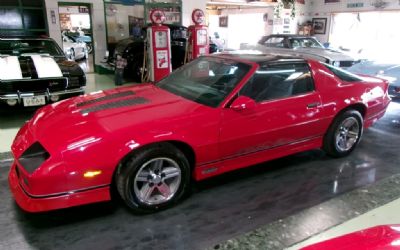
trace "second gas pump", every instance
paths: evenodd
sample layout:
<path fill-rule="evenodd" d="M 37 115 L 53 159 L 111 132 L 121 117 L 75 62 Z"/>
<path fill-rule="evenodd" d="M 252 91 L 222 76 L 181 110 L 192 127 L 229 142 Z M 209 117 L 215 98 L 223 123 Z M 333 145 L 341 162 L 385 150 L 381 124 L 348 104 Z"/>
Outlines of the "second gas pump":
<path fill-rule="evenodd" d="M 207 26 L 203 24 L 205 21 L 205 17 L 204 12 L 200 9 L 195 9 L 192 13 L 192 20 L 195 24 L 188 27 L 189 36 L 189 40 L 187 45 L 185 62 L 191 61 L 191 60 L 195 59 L 200 56 L 209 54 L 209 43 L 208 30 Z"/>

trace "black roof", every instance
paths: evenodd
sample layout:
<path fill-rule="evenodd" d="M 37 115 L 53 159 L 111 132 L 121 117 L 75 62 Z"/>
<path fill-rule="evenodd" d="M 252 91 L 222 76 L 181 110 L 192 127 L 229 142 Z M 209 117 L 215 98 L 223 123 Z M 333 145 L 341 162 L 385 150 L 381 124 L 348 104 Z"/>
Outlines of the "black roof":
<path fill-rule="evenodd" d="M 233 57 L 245 60 L 254 62 L 260 64 L 274 62 L 282 62 L 284 61 L 289 62 L 287 61 L 296 62 L 303 62 L 306 60 L 302 57 L 289 54 L 277 53 L 263 53 L 259 51 L 242 51 L 238 50 L 240 51 L 232 51 L 217 53 L 215 54 L 231 57 Z"/>
<path fill-rule="evenodd" d="M 270 34 L 272 35 L 267 35 L 263 36 L 264 38 L 267 37 L 278 37 L 295 38 L 316 38 L 313 36 L 306 35 L 290 34 Z"/>

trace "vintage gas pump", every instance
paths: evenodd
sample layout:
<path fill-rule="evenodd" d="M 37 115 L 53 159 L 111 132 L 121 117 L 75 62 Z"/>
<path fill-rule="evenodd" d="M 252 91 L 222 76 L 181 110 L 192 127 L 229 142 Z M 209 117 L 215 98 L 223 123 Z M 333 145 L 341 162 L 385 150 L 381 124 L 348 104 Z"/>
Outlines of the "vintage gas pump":
<path fill-rule="evenodd" d="M 203 25 L 205 18 L 204 12 L 200 9 L 195 9 L 192 13 L 192 19 L 195 24 L 188 27 L 189 37 L 189 41 L 187 51 L 187 56 L 186 61 L 190 61 L 200 56 L 209 54 L 209 43 L 208 30 L 207 26 Z"/>
<path fill-rule="evenodd" d="M 166 20 L 164 12 L 160 10 L 156 9 L 150 13 L 150 18 L 152 22 L 152 26 L 147 28 L 147 57 L 148 63 L 147 63 L 150 79 L 152 81 L 157 81 L 165 77 L 170 74 L 172 70 L 171 61 L 171 52 L 170 31 L 168 27 L 161 24 Z"/>

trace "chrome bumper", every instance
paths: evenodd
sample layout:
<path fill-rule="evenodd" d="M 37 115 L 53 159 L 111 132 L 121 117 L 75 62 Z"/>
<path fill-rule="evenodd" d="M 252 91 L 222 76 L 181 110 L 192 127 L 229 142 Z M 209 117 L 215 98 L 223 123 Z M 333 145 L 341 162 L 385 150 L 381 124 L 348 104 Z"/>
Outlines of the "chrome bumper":
<path fill-rule="evenodd" d="M 43 96 L 43 94 L 46 98 L 46 101 L 49 101 L 51 96 L 60 96 L 79 93 L 84 93 L 85 89 L 85 87 L 80 87 L 80 88 L 64 90 L 63 91 L 51 92 L 47 89 L 43 92 L 22 92 L 18 91 L 17 93 L 0 95 L 0 100 L 6 100 L 4 101 L 11 100 L 17 100 L 19 104 L 20 103 L 21 103 L 23 97 Z"/>

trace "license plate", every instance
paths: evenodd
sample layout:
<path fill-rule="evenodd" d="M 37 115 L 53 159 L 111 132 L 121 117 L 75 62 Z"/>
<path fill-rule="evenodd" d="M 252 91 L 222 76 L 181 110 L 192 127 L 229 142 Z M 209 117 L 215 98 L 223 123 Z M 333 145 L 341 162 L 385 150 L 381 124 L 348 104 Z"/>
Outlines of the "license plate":
<path fill-rule="evenodd" d="M 24 106 L 39 106 L 44 105 L 46 104 L 45 97 L 46 96 L 32 96 L 34 97 L 29 97 L 23 98 L 23 102 Z"/>

